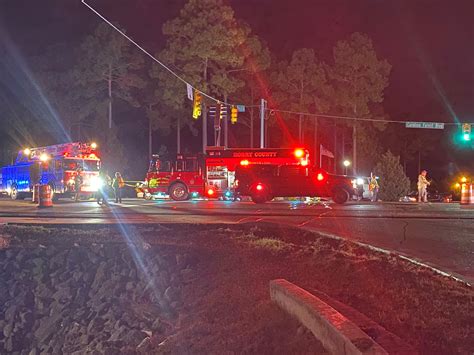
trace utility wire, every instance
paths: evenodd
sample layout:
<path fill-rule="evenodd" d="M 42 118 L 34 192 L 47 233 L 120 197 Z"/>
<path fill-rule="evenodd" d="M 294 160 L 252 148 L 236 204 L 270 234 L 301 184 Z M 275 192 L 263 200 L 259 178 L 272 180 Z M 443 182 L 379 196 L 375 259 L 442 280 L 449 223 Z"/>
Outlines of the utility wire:
<path fill-rule="evenodd" d="M 267 111 L 273 112 L 277 112 L 289 114 L 299 115 L 311 117 L 317 117 L 328 118 L 349 120 L 356 121 L 364 121 L 386 123 L 400 123 L 404 124 L 409 123 L 414 121 L 396 120 L 373 119 L 369 118 L 355 117 L 348 116 L 330 115 L 321 114 L 302 112 L 285 110 L 277 109 L 266 108 Z M 474 123 L 466 122 L 459 123 L 451 122 L 421 121 L 419 122 L 434 123 L 439 123 L 445 125 L 461 125 L 465 123 L 474 124 Z"/>

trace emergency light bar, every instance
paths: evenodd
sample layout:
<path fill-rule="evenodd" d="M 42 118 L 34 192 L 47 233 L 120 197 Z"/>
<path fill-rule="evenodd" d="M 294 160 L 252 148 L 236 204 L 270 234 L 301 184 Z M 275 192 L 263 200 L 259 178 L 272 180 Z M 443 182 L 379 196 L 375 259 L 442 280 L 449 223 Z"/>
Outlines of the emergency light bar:
<path fill-rule="evenodd" d="M 97 144 L 95 142 L 91 143 L 85 143 L 75 142 L 73 143 L 69 143 L 33 148 L 26 148 L 20 151 L 19 152 L 16 161 L 17 162 L 35 160 L 45 161 L 53 157 L 62 156 L 68 156 L 75 157 L 84 156 L 86 159 L 88 155 L 93 159 L 98 157 L 95 154 L 97 148 Z M 47 155 L 47 159 L 45 158 Z"/>

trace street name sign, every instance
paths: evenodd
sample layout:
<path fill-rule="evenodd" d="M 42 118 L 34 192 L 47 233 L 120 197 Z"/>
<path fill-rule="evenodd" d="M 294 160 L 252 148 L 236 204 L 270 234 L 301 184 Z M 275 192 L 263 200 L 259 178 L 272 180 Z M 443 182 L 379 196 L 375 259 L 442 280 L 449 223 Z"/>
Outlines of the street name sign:
<path fill-rule="evenodd" d="M 444 129 L 444 123 L 434 122 L 406 122 L 405 126 L 407 127 L 405 128 L 411 128 L 430 129 Z"/>

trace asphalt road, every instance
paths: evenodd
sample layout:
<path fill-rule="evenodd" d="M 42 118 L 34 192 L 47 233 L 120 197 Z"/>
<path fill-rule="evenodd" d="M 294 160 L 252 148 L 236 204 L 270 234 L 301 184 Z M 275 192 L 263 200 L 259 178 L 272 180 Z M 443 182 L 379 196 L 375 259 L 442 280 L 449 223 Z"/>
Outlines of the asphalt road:
<path fill-rule="evenodd" d="M 341 206 L 330 203 L 273 202 L 262 205 L 256 205 L 249 202 L 203 201 L 172 202 L 168 201 L 148 201 L 137 199 L 125 199 L 123 204 L 119 205 L 112 203 L 110 207 L 100 206 L 93 202 L 83 202 L 59 201 L 53 208 L 39 209 L 29 201 L 11 201 L 7 199 L 0 199 L 0 223 L 40 223 L 65 224 L 90 223 L 232 223 L 271 222 L 319 231 L 330 235 L 354 240 L 397 253 L 432 266 L 468 281 L 474 284 L 474 208 L 466 208 L 456 204 L 376 203 L 352 203 Z"/>

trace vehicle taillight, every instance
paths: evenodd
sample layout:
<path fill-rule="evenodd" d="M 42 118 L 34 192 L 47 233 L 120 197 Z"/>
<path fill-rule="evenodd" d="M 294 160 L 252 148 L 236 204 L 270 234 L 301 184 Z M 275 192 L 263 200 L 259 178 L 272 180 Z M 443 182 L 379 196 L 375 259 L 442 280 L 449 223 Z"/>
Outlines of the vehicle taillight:
<path fill-rule="evenodd" d="M 262 191 L 263 189 L 263 185 L 261 184 L 257 184 L 256 187 L 257 192 L 258 191 Z"/>
<path fill-rule="evenodd" d="M 318 173 L 317 176 L 317 180 L 319 181 L 323 181 L 325 177 L 324 178 L 324 174 L 320 173 Z"/>
<path fill-rule="evenodd" d="M 241 162 L 240 160 L 240 165 L 243 166 L 248 166 L 249 165 L 249 161 L 247 160 L 242 160 Z"/>

